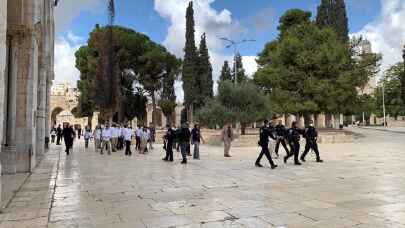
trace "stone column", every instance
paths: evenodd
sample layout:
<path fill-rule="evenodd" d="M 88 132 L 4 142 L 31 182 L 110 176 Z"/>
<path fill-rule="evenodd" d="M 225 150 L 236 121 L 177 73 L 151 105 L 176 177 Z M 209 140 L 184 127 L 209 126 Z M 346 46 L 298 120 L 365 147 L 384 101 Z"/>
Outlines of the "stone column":
<path fill-rule="evenodd" d="M 5 104 L 6 96 L 5 92 L 6 88 L 6 82 L 7 72 L 6 70 L 8 49 L 7 46 L 7 39 L 6 35 L 7 27 L 7 1 L 2 0 L 4 1 L 0 1 L 0 145 L 3 145 L 4 130 L 5 124 L 4 122 L 5 118 L 5 113 L 6 109 Z M 0 205 L 2 205 L 1 192 L 2 194 L 2 184 L 1 180 L 2 170 L 2 162 L 1 155 L 3 152 L 0 147 Z"/>
<path fill-rule="evenodd" d="M 315 115 L 315 126 L 318 128 L 324 128 L 326 127 L 325 118 L 325 114 L 321 113 L 322 114 Z"/>

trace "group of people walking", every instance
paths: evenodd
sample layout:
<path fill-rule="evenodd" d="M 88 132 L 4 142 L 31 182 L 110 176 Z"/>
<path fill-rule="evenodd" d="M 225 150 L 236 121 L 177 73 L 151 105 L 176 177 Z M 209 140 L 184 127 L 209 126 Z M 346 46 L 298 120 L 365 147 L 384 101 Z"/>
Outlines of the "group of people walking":
<path fill-rule="evenodd" d="M 183 123 L 181 127 L 176 129 L 171 127 L 170 125 L 167 125 L 167 129 L 166 133 L 163 138 L 164 140 L 164 145 L 163 147 L 166 152 L 166 156 L 161 160 L 172 162 L 173 160 L 173 150 L 174 148 L 181 152 L 182 158 L 182 164 L 187 164 L 187 156 L 193 156 L 193 160 L 194 159 L 199 160 L 200 158 L 199 147 L 200 143 L 204 141 L 198 124 L 195 124 L 191 131 L 188 123 Z M 195 146 L 194 147 L 193 155 L 191 153 L 191 145 Z"/>
<path fill-rule="evenodd" d="M 278 159 L 279 155 L 278 153 L 280 144 L 285 148 L 286 154 L 283 159 L 286 164 L 289 158 L 294 157 L 294 165 L 301 165 L 300 159 L 304 163 L 307 155 L 310 150 L 313 150 L 316 156 L 316 162 L 323 162 L 320 157 L 317 142 L 318 134 L 313 124 L 313 121 L 311 120 L 309 125 L 305 129 L 301 129 L 297 126 L 297 122 L 293 122 L 290 129 L 286 129 L 280 120 L 276 126 L 274 126 L 266 120 L 265 120 L 263 125 L 260 129 L 259 141 L 258 143 L 261 148 L 261 152 L 258 157 L 255 163 L 256 167 L 263 167 L 260 162 L 263 156 L 266 156 L 269 162 L 272 170 L 278 166 L 274 162 L 270 153 L 269 146 L 272 150 L 272 145 L 270 142 L 271 139 L 275 141 L 275 154 Z M 300 158 L 299 156 L 301 135 L 305 138 L 306 142 L 305 149 Z M 289 145 L 290 149 L 288 149 L 287 144 Z"/>
<path fill-rule="evenodd" d="M 292 157 L 294 157 L 294 165 L 300 165 L 304 161 L 310 149 L 315 153 L 317 162 L 323 162 L 320 157 L 317 141 L 318 134 L 311 119 L 309 126 L 303 129 L 297 127 L 297 122 L 293 122 L 291 128 L 287 129 L 280 120 L 276 126 L 266 120 L 265 121 L 259 132 L 259 144 L 261 151 L 255 163 L 256 167 L 263 167 L 260 162 L 263 156 L 266 156 L 272 169 L 278 167 L 274 162 L 270 151 L 273 151 L 273 141 L 275 144 L 274 152 L 275 158 L 279 158 L 279 149 L 281 144 L 286 152 L 286 155 L 283 159 L 285 164 Z M 156 132 L 154 127 L 144 127 L 139 125 L 134 131 L 129 125 L 111 124 L 107 123 L 103 126 L 99 125 L 92 131 L 90 127 L 86 126 L 83 135 L 85 143 L 85 148 L 88 148 L 90 139 L 94 138 L 95 149 L 103 155 L 105 150 L 109 156 L 113 152 L 125 149 L 125 155 L 132 156 L 131 145 L 132 139 L 135 138 L 135 148 L 140 154 L 144 154 L 153 149 Z M 205 143 L 198 123 L 191 130 L 188 123 L 183 123 L 181 127 L 177 128 L 172 128 L 169 124 L 163 137 L 164 149 L 167 155 L 161 160 L 172 162 L 174 149 L 181 153 L 182 159 L 182 164 L 187 164 L 187 157 L 193 156 L 193 159 L 200 160 L 200 142 Z M 68 123 L 64 123 L 62 129 L 61 125 L 51 130 L 51 142 L 60 145 L 62 138 L 65 143 L 67 156 L 69 154 L 76 136 L 80 139 L 81 130 L 76 134 L 73 126 Z M 231 157 L 230 152 L 231 144 L 234 139 L 234 133 L 231 125 L 227 123 L 222 130 L 220 137 L 224 144 L 224 157 Z M 299 158 L 301 136 L 305 137 L 306 143 L 304 151 Z M 191 145 L 195 147 L 191 155 Z"/>

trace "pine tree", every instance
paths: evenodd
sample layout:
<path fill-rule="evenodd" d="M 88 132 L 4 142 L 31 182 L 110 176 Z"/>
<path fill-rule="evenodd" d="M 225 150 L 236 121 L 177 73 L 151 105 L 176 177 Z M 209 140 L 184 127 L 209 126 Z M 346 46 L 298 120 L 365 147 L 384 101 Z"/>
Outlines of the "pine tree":
<path fill-rule="evenodd" d="M 225 80 L 233 81 L 231 70 L 229 66 L 229 65 L 228 61 L 224 61 L 224 62 L 221 72 L 220 78 L 220 82 L 227 81 Z"/>
<path fill-rule="evenodd" d="M 210 62 L 210 58 L 206 41 L 206 37 L 205 33 L 201 36 L 201 40 L 199 48 L 199 66 L 200 68 L 199 72 L 200 88 L 195 88 L 200 91 L 199 95 L 203 96 L 203 99 L 214 96 L 213 95 L 213 87 L 212 70 L 212 66 Z"/>
<path fill-rule="evenodd" d="M 198 69 L 197 65 L 198 59 L 197 49 L 195 43 L 195 28 L 194 15 L 193 4 L 194 3 L 190 2 L 186 12 L 186 41 L 184 50 L 185 54 L 184 58 L 182 76 L 184 95 L 185 106 L 190 114 L 190 108 L 195 101 L 196 96 L 197 92 L 194 88 L 196 76 Z"/>
<path fill-rule="evenodd" d="M 321 28 L 330 27 L 334 29 L 340 37 L 342 41 L 347 42 L 350 40 L 348 35 L 349 31 L 348 26 L 348 20 L 347 16 L 346 7 L 344 0 L 322 0 L 320 5 L 318 7 L 317 13 L 316 24 Z"/>
<path fill-rule="evenodd" d="M 236 83 L 240 84 L 245 82 L 248 80 L 247 76 L 243 67 L 242 56 L 239 54 L 241 53 L 237 53 L 234 60 L 235 61 L 234 68 L 232 72 L 232 76 L 235 81 L 236 79 Z M 236 75 L 235 72 L 235 65 L 237 69 Z"/>

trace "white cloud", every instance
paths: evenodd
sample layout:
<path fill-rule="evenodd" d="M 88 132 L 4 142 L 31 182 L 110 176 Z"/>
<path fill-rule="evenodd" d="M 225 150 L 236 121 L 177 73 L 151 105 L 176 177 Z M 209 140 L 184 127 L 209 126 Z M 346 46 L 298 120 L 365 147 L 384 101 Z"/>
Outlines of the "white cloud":
<path fill-rule="evenodd" d="M 352 35 L 362 35 L 370 41 L 374 52 L 378 52 L 383 54 L 382 67 L 382 71 L 386 70 L 390 66 L 400 61 L 402 56 L 402 49 L 405 42 L 405 25 L 404 21 L 405 17 L 405 1 L 401 0 L 381 0 L 382 9 L 380 14 L 376 20 L 368 24 L 358 32 Z"/>
<path fill-rule="evenodd" d="M 213 77 L 214 81 L 217 81 L 219 77 L 220 71 L 225 60 L 232 61 L 232 56 L 223 53 L 226 45 L 219 37 L 227 37 L 231 38 L 241 34 L 245 31 L 240 24 L 232 19 L 232 15 L 230 11 L 226 9 L 219 11 L 211 7 L 211 4 L 216 0 L 195 0 L 193 5 L 194 11 L 196 44 L 198 48 L 201 33 L 206 33 L 207 37 L 207 44 L 209 49 L 213 71 Z M 163 43 L 167 48 L 179 58 L 183 58 L 184 54 L 185 34 L 186 21 L 185 16 L 189 0 L 154 0 L 155 4 L 155 10 L 164 18 L 168 19 L 171 25 L 170 26 L 166 37 Z M 244 63 L 248 69 L 245 70 L 250 74 L 256 70 L 252 61 L 255 57 L 249 56 L 244 58 Z M 180 83 L 178 83 L 176 87 L 176 94 L 179 101 L 183 100 L 183 91 Z"/>
<path fill-rule="evenodd" d="M 83 38 L 79 37 L 75 35 L 69 31 L 67 37 L 60 36 L 56 39 L 55 44 L 55 64 L 54 68 L 55 74 L 55 83 L 65 82 L 69 82 L 72 86 L 76 86 L 76 81 L 79 80 L 80 72 L 76 69 L 75 64 L 75 52 L 80 48 Z"/>

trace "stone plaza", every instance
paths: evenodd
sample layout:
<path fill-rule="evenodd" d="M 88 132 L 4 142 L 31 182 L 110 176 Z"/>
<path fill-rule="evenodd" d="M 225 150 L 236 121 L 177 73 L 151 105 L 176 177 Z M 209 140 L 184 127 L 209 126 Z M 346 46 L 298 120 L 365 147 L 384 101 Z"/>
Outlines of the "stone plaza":
<path fill-rule="evenodd" d="M 52 145 L 50 151 L 17 192 L 12 200 L 0 215 L 0 228 L 64 228 L 68 227 L 93 228 L 109 227 L 113 228 L 156 227 L 205 227 L 209 228 L 222 227 L 299 227 L 337 227 L 376 228 L 383 227 L 398 228 L 405 227 L 405 170 L 404 146 L 405 128 L 399 128 L 392 132 L 382 129 L 365 129 L 353 128 L 356 138 L 353 143 L 339 144 L 320 144 L 321 154 L 326 163 L 316 163 L 313 155 L 309 156 L 306 163 L 301 166 L 294 166 L 291 161 L 284 165 L 281 159 L 277 159 L 278 168 L 272 171 L 266 161 L 262 161 L 266 168 L 254 168 L 254 161 L 260 149 L 256 147 L 231 149 L 233 157 L 228 159 L 224 158 L 222 148 L 205 145 L 201 147 L 201 161 L 192 160 L 186 165 L 180 165 L 180 154 L 175 151 L 175 163 L 162 162 L 163 150 L 160 144 L 153 151 L 145 155 L 135 154 L 131 157 L 125 157 L 122 152 L 117 152 L 110 156 L 97 154 L 92 146 L 86 150 L 80 141 L 76 142 L 73 154 L 67 158 L 61 146 Z"/>

